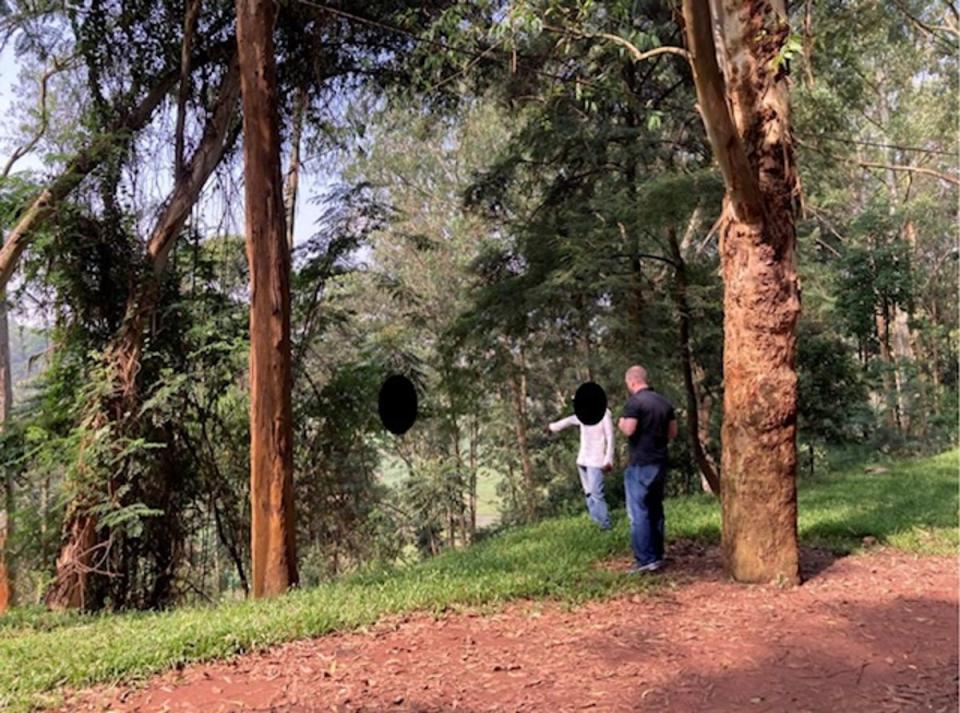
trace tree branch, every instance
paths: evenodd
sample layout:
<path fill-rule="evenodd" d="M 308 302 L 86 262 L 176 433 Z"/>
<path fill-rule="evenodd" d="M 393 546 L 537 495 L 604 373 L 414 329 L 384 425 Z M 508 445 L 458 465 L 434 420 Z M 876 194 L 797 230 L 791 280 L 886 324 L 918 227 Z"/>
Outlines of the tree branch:
<path fill-rule="evenodd" d="M 912 165 L 898 165 L 867 161 L 857 158 L 852 158 L 837 156 L 814 145 L 799 139 L 795 139 L 797 144 L 834 159 L 866 168 L 876 168 L 889 171 L 915 173 L 931 176 L 956 186 L 960 186 L 960 179 L 956 176 L 925 167 Z"/>
<path fill-rule="evenodd" d="M 960 36 L 960 32 L 955 28 L 948 25 L 932 25 L 924 21 L 912 13 L 903 0 L 894 0 L 894 3 L 901 12 L 913 25 L 933 38 L 937 40 L 953 51 L 957 49 L 954 42 L 940 35 L 937 31 L 945 31 L 954 35 Z"/>
<path fill-rule="evenodd" d="M 635 45 L 624 38 L 614 34 L 602 32 L 588 33 L 577 30 L 544 25 L 543 29 L 553 33 L 584 39 L 604 39 L 625 47 L 631 54 L 635 62 L 640 62 L 664 54 L 674 54 L 689 60 L 691 55 L 683 48 L 671 46 L 658 47 L 644 52 L 640 51 Z"/>
<path fill-rule="evenodd" d="M 7 178 L 16 162 L 21 158 L 31 152 L 46 132 L 49 118 L 47 104 L 48 82 L 54 75 L 68 68 L 72 62 L 72 58 L 65 60 L 61 60 L 54 58 L 52 67 L 44 72 L 40 80 L 40 96 L 39 100 L 40 124 L 29 141 L 15 149 L 0 175 L 0 179 Z"/>
<path fill-rule="evenodd" d="M 181 63 L 177 104 L 177 113 L 175 133 L 175 162 L 174 179 L 178 180 L 183 171 L 184 149 L 184 130 L 186 115 L 186 106 L 189 94 L 190 66 L 193 39 L 200 8 L 200 0 L 190 0 L 185 11 L 184 32 L 181 48 Z"/>
<path fill-rule="evenodd" d="M 700 111 L 710 142 L 724 178 L 725 185 L 734 210 L 740 219 L 759 220 L 763 213 L 758 184 L 749 163 L 743 144 L 734 124 L 726 98 L 725 83 L 717 62 L 709 3 L 698 0 L 683 0 L 683 17 Z"/>
<path fill-rule="evenodd" d="M 179 73 L 179 67 L 157 77 L 154 85 L 133 109 L 95 137 L 69 161 L 62 173 L 38 193 L 20 216 L 0 251 L 0 289 L 5 287 L 16 268 L 20 257 L 32 239 L 34 229 L 52 210 L 55 205 L 73 191 L 104 159 L 111 151 L 123 145 L 146 125 L 153 113 L 170 91 L 178 79 Z M 220 57 L 235 44 L 231 40 L 199 54 L 192 63 L 195 68 Z"/>
<path fill-rule="evenodd" d="M 906 172 L 917 173 L 931 176 L 960 187 L 960 178 L 932 169 L 920 166 L 904 165 L 892 165 L 874 162 L 854 160 L 854 162 L 864 167 L 871 168 L 877 168 L 899 172 Z M 849 162 L 852 159 L 841 159 Z"/>

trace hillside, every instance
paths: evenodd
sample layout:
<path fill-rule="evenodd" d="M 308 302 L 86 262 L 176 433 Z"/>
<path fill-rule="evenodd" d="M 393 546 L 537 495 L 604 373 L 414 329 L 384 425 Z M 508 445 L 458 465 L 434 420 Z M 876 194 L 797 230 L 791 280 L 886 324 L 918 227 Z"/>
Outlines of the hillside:
<path fill-rule="evenodd" d="M 664 585 L 677 586 L 672 574 L 644 579 L 625 577 L 621 570 L 628 547 L 624 513 L 615 512 L 615 529 L 604 534 L 592 528 L 585 516 L 551 519 L 526 528 L 517 528 L 465 550 L 453 551 L 403 570 L 373 570 L 269 601 L 233 603 L 167 612 L 99 616 L 55 615 L 21 609 L 2 620 L 0 631 L 0 702 L 20 711 L 37 704 L 56 704 L 63 687 L 80 687 L 102 682 L 136 680 L 186 662 L 220 659 L 290 641 L 370 625 L 384 617 L 418 611 L 436 613 L 479 607 L 489 613 L 515 600 L 547 600 L 572 605 L 623 594 L 648 592 L 655 599 Z M 883 473 L 863 462 L 800 484 L 800 530 L 804 545 L 835 553 L 859 552 L 866 536 L 899 551 L 929 554 L 953 554 L 958 544 L 956 480 L 960 451 L 952 451 L 933 458 L 883 462 Z M 719 520 L 716 503 L 705 495 L 667 501 L 669 539 L 708 544 L 718 540 Z"/>

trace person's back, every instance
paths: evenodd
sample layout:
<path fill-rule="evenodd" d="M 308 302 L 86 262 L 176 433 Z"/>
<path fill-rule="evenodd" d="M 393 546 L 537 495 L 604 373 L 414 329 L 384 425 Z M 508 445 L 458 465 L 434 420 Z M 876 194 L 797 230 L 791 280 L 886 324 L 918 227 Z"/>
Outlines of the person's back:
<path fill-rule="evenodd" d="M 618 427 L 628 439 L 631 460 L 624 473 L 625 498 L 631 526 L 631 542 L 636 562 L 631 571 L 638 572 L 656 571 L 663 566 L 665 522 L 663 503 L 668 461 L 668 444 L 677 434 L 677 425 L 672 404 L 649 387 L 646 370 L 641 365 L 634 365 L 625 373 L 625 382 L 629 395 Z"/>
<path fill-rule="evenodd" d="M 630 465 L 662 465 L 667 463 L 670 425 L 675 418 L 674 409 L 671 403 L 661 395 L 648 387 L 630 395 L 623 415 L 637 419 L 637 428 L 628 438 L 630 457 Z"/>

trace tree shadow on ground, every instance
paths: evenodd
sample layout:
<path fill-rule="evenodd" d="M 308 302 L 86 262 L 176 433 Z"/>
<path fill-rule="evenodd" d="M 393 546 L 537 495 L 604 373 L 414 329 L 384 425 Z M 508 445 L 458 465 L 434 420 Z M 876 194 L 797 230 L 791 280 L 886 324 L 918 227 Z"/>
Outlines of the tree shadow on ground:
<path fill-rule="evenodd" d="M 627 700 L 621 700 L 608 710 L 737 712 L 742 711 L 900 711 L 909 710 L 956 711 L 958 706 L 957 603 L 929 597 L 913 598 L 899 597 L 891 603 L 873 606 L 841 599 L 823 603 L 826 615 L 807 623 L 802 617 L 782 619 L 774 629 L 751 625 L 731 628 L 726 639 L 704 651 L 677 641 L 661 644 L 654 631 L 639 627 L 629 634 L 628 642 L 653 642 L 644 650 L 637 647 L 633 663 L 650 671 L 665 667 L 678 673 L 671 677 L 649 680 Z M 596 637 L 583 643 L 583 648 L 608 657 L 611 666 L 624 663 L 624 650 Z"/>
<path fill-rule="evenodd" d="M 710 540 L 706 540 L 684 538 L 668 542 L 666 554 L 668 565 L 660 576 L 681 585 L 695 581 L 728 581 L 729 578 L 723 568 L 721 547 Z M 806 583 L 819 577 L 838 561 L 848 555 L 830 550 L 810 547 L 800 547 L 800 566 L 802 582 Z M 625 566 L 630 562 L 629 558 L 620 558 L 607 564 L 607 568 L 615 568 L 619 565 Z"/>

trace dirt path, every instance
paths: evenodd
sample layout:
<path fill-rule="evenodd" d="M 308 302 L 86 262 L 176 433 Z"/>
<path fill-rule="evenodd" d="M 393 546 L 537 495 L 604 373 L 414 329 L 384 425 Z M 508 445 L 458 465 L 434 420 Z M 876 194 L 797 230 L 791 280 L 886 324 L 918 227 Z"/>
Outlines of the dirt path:
<path fill-rule="evenodd" d="M 920 557 L 885 551 L 834 560 L 824 552 L 804 552 L 806 584 L 793 590 L 735 585 L 724 580 L 717 550 L 687 545 L 674 554 L 666 588 L 654 594 L 592 603 L 571 611 L 557 605 L 516 604 L 497 616 L 451 615 L 438 620 L 420 615 L 381 624 L 371 630 L 285 645 L 267 652 L 213 665 L 197 665 L 153 679 L 144 689 L 99 689 L 72 696 L 62 710 L 77 711 L 492 711 L 805 711 L 957 711 L 958 575 L 956 559 L 941 557 Z"/>

